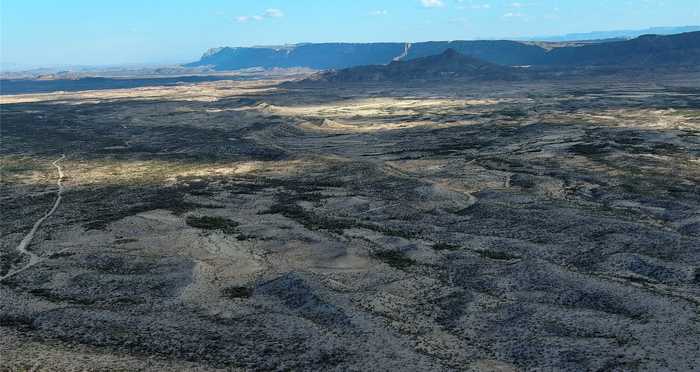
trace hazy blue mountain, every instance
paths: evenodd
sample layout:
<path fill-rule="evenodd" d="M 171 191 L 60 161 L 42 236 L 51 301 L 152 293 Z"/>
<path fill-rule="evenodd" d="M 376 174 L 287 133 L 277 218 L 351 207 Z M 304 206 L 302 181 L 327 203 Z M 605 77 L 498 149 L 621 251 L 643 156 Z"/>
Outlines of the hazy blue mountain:
<path fill-rule="evenodd" d="M 645 35 L 631 40 L 594 44 L 581 47 L 573 47 L 557 48 L 550 51 L 541 64 L 551 65 L 630 66 L 668 66 L 679 65 L 700 66 L 700 32 L 686 33 L 666 36 L 656 35 Z"/>
<path fill-rule="evenodd" d="M 256 67 L 272 68 L 277 67 L 305 67 L 317 69 L 342 68 L 360 65 L 387 63 L 404 51 L 404 43 L 367 43 L 363 44 L 341 43 L 323 43 L 319 44 L 301 44 L 279 47 L 228 47 L 211 49 L 198 61 L 185 66 L 192 67 L 211 65 L 217 70 L 232 70 Z"/>
<path fill-rule="evenodd" d="M 516 69 L 511 67 L 503 66 L 484 61 L 479 59 L 461 54 L 454 49 L 448 49 L 442 53 L 414 59 L 393 61 L 387 65 L 377 65 L 361 66 L 321 73 L 314 76 L 308 81 L 331 82 L 356 82 L 395 81 L 400 82 L 416 80 L 453 80 L 457 79 L 480 80 L 512 80 L 516 78 Z"/>
<path fill-rule="evenodd" d="M 522 40 L 534 40 L 558 42 L 571 41 L 594 40 L 617 39 L 630 39 L 649 34 L 662 35 L 669 35 L 683 33 L 700 31 L 700 26 L 683 26 L 681 27 L 653 27 L 641 30 L 627 30 L 605 31 L 597 31 L 585 33 L 575 33 L 553 36 L 542 36 L 529 38 L 525 38 Z"/>
<path fill-rule="evenodd" d="M 479 40 L 477 41 L 464 41 L 432 42 L 416 43 L 411 45 L 405 59 L 410 59 L 423 57 L 440 54 L 449 49 L 453 49 L 461 54 L 484 60 L 493 63 L 503 65 L 524 65 L 533 64 L 542 59 L 547 50 L 539 46 L 516 41 L 498 40 Z"/>
<path fill-rule="evenodd" d="M 559 44 L 501 40 L 483 41 L 444 41 L 413 43 L 381 43 L 349 44 L 343 43 L 305 44 L 277 47 L 221 48 L 208 51 L 199 61 L 186 65 L 188 67 L 209 66 L 216 70 L 233 70 L 256 67 L 306 67 L 316 69 L 339 69 L 357 66 L 388 64 L 395 60 L 407 60 L 440 54 L 449 49 L 453 49 L 459 53 L 496 64 L 513 66 L 522 65 L 610 65 L 653 65 L 674 64 L 691 65 L 700 63 L 700 31 L 666 36 L 646 35 L 630 40 L 572 44 L 564 43 Z"/>

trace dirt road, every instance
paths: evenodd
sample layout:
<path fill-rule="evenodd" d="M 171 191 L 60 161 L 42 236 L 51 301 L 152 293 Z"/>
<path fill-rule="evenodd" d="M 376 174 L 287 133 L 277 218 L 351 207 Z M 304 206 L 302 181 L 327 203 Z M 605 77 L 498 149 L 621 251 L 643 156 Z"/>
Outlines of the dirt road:
<path fill-rule="evenodd" d="M 29 233 L 25 236 L 17 247 L 16 250 L 25 255 L 29 256 L 29 262 L 23 267 L 17 270 L 9 272 L 8 274 L 0 278 L 1 281 L 17 274 L 41 262 L 42 258 L 27 249 L 32 241 L 36 233 L 46 219 L 53 215 L 59 206 L 61 202 L 64 189 L 62 182 L 64 174 L 60 165 L 58 163 L 66 158 L 65 154 L 51 163 L 57 169 L 58 175 L 56 183 L 57 187 L 57 197 L 51 209 L 46 214 L 36 221 Z"/>

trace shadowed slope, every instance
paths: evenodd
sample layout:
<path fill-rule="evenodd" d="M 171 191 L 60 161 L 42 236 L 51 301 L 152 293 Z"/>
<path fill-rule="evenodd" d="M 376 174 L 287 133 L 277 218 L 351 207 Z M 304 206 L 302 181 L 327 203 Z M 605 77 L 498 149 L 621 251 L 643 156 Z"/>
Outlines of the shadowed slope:
<path fill-rule="evenodd" d="M 470 80 L 510 80 L 515 79 L 514 69 L 494 64 L 461 54 L 453 49 L 449 49 L 441 54 L 405 61 L 394 61 L 387 65 L 380 65 L 364 66 L 323 73 L 311 78 L 310 81 L 335 82 L 397 81 L 422 80 L 465 79 Z"/>

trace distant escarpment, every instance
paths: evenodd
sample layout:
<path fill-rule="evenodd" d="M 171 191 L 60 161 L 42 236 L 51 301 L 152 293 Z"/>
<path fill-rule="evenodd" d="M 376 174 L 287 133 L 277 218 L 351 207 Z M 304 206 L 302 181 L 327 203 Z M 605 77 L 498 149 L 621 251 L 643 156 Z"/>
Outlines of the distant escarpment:
<path fill-rule="evenodd" d="M 327 71 L 313 76 L 305 82 L 322 82 L 326 83 L 341 82 L 345 83 L 352 82 L 370 82 L 391 81 L 395 82 L 418 81 L 447 80 L 515 80 L 517 76 L 515 68 L 502 66 L 461 54 L 453 49 L 449 49 L 440 54 L 403 61 L 394 61 L 386 65 L 374 65 L 355 67 L 344 69 Z"/>
<path fill-rule="evenodd" d="M 700 32 L 686 33 L 666 36 L 652 35 L 646 35 L 630 40 L 595 44 L 579 47 L 555 48 L 548 53 L 542 64 L 552 65 L 599 66 L 661 66 L 676 65 L 695 66 L 700 65 Z"/>
<path fill-rule="evenodd" d="M 340 69 L 357 66 L 389 64 L 393 61 L 404 61 L 443 53 L 448 49 L 495 64 L 510 66 L 528 65 L 535 66 L 610 66 L 625 67 L 682 65 L 691 66 L 700 64 L 700 31 L 667 36 L 645 35 L 632 40 L 582 43 L 548 43 L 499 40 L 485 41 L 444 41 L 413 43 L 382 43 L 350 44 L 346 43 L 302 44 L 278 47 L 218 48 L 208 51 L 199 61 L 186 65 L 187 67 L 208 66 L 217 70 L 233 70 L 256 67 L 270 68 L 279 67 L 306 67 L 316 69 Z"/>
<path fill-rule="evenodd" d="M 216 70 L 234 70 L 257 67 L 268 68 L 275 68 L 304 67 L 318 69 L 342 68 L 361 65 L 387 63 L 397 56 L 401 54 L 404 49 L 404 43 L 372 43 L 362 44 L 340 43 L 324 43 L 322 44 L 304 44 L 276 47 L 228 47 L 211 49 L 205 53 L 199 61 L 188 64 L 187 67 L 209 66 Z"/>

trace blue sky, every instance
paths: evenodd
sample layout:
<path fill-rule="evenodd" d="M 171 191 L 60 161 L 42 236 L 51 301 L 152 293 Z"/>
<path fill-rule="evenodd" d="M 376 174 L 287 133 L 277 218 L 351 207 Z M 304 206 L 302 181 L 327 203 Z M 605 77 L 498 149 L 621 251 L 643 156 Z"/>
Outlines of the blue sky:
<path fill-rule="evenodd" d="M 7 66 L 58 65 L 76 64 L 93 65 L 132 63 L 174 63 L 196 60 L 207 48 L 222 46 L 276 45 L 288 43 L 343 41 L 347 42 L 444 40 L 519 37 L 605 30 L 646 28 L 652 26 L 700 25 L 700 0 L 469 0 L 169 0 L 0 0 L 1 62 Z"/>

